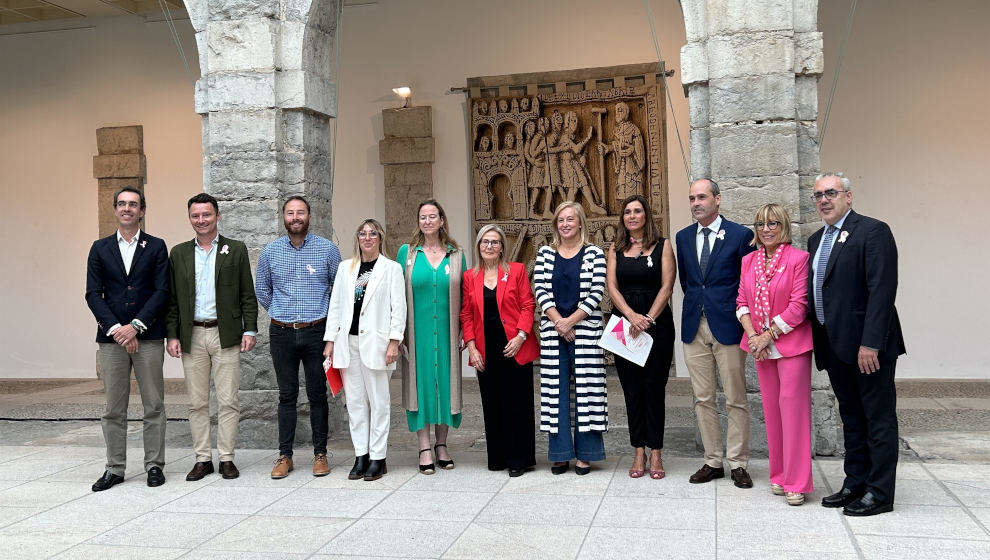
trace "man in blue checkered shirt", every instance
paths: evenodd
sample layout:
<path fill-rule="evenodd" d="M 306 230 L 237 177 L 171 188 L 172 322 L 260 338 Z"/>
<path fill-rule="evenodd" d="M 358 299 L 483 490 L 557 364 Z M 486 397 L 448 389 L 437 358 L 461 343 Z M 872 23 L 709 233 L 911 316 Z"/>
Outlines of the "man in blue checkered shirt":
<path fill-rule="evenodd" d="M 268 310 L 270 318 L 270 349 L 279 389 L 278 419 L 280 456 L 276 461 L 271 475 L 273 479 L 285 478 L 293 468 L 292 457 L 297 415 L 300 361 L 304 369 L 314 445 L 313 476 L 324 476 L 330 472 L 327 456 L 328 418 L 328 404 L 325 373 L 323 367 L 323 337 L 331 290 L 341 257 L 339 250 L 331 241 L 309 232 L 310 205 L 303 196 L 290 196 L 283 205 L 282 213 L 287 234 L 268 244 L 260 255 L 257 268 L 256 293 L 259 303 Z"/>

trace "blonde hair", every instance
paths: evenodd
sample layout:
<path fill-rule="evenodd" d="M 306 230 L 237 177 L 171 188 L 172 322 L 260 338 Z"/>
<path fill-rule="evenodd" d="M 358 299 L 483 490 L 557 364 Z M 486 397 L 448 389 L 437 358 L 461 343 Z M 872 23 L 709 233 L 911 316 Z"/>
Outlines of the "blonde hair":
<path fill-rule="evenodd" d="M 417 213 L 416 227 L 409 243 L 409 248 L 410 252 L 417 247 L 425 245 L 425 236 L 422 232 L 419 226 L 419 213 L 424 206 L 429 205 L 435 206 L 443 223 L 439 228 L 438 234 L 440 243 L 445 249 L 448 245 L 452 246 L 456 249 L 460 249 L 459 244 L 449 235 L 449 224 L 445 211 L 438 201 L 434 199 L 428 199 L 418 204 Z"/>
<path fill-rule="evenodd" d="M 360 263 L 361 259 L 360 243 L 358 237 L 359 233 L 363 230 L 366 225 L 370 225 L 375 229 L 378 234 L 379 244 L 379 254 L 387 257 L 386 250 L 385 232 L 382 226 L 376 219 L 368 218 L 361 222 L 355 231 L 354 246 L 354 251 L 351 266 L 352 269 Z"/>
<path fill-rule="evenodd" d="M 585 212 L 579 203 L 572 201 L 565 201 L 557 207 L 553 215 L 551 223 L 551 237 L 552 235 L 551 247 L 556 248 L 560 245 L 561 241 L 560 235 L 557 226 L 557 220 L 562 211 L 568 208 L 574 209 L 579 221 L 581 245 L 587 244 L 587 221 Z"/>
<path fill-rule="evenodd" d="M 780 222 L 779 231 L 781 244 L 792 244 L 791 223 L 787 211 L 781 205 L 774 203 L 770 203 L 765 205 L 758 210 L 754 222 L 754 230 L 756 222 L 765 222 L 776 221 Z M 756 231 L 754 238 L 750 243 L 751 246 L 763 247 L 763 243 L 760 238 L 759 231 Z"/>
<path fill-rule="evenodd" d="M 481 271 L 483 264 L 483 260 L 480 249 L 481 242 L 484 236 L 489 233 L 494 231 L 499 235 L 500 239 L 501 249 L 498 261 L 499 268 L 504 268 L 507 272 L 509 269 L 509 263 L 507 253 L 507 239 L 503 230 L 497 224 L 489 224 L 482 227 L 477 234 L 474 246 L 475 271 Z"/>

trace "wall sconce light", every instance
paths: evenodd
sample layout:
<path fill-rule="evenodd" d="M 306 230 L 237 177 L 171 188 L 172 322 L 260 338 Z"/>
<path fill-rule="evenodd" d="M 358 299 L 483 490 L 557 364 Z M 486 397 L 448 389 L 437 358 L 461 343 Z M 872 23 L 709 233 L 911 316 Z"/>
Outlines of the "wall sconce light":
<path fill-rule="evenodd" d="M 411 100 L 411 94 L 412 92 L 410 86 L 402 86 L 391 89 L 394 93 L 403 100 L 402 108 L 406 108 L 410 106 Z"/>

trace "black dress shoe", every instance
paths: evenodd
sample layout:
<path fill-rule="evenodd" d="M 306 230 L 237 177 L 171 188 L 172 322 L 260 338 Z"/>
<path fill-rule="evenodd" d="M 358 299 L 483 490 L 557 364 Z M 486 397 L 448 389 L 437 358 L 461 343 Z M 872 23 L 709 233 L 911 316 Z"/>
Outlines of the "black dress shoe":
<path fill-rule="evenodd" d="M 125 480 L 122 476 L 114 474 L 109 471 L 105 471 L 103 475 L 93 484 L 91 488 L 93 492 L 96 492 L 106 490 L 117 484 L 121 483 Z"/>
<path fill-rule="evenodd" d="M 364 481 L 372 481 L 380 479 L 387 471 L 386 461 L 384 458 L 377 460 L 371 460 L 364 475 Z"/>
<path fill-rule="evenodd" d="M 187 474 L 186 479 L 188 481 L 197 481 L 209 474 L 215 472 L 212 461 L 200 461 L 195 463 L 191 471 Z"/>
<path fill-rule="evenodd" d="M 741 488 L 752 488 L 753 484 L 752 479 L 744 467 L 738 467 L 731 470 L 730 475 L 736 487 Z"/>
<path fill-rule="evenodd" d="M 821 501 L 821 506 L 829 508 L 835 508 L 844 507 L 858 500 L 863 495 L 863 491 L 855 491 L 848 488 L 842 488 L 841 490 L 831 495 L 823 497 Z"/>
<path fill-rule="evenodd" d="M 689 482 L 694 484 L 705 483 L 724 477 L 724 468 L 722 467 L 715 468 L 705 464 L 689 478 Z"/>
<path fill-rule="evenodd" d="M 239 477 L 239 471 L 232 461 L 219 461 L 219 472 L 223 479 L 235 479 Z"/>
<path fill-rule="evenodd" d="M 512 477 L 518 477 L 523 475 L 528 469 L 524 468 L 509 468 L 509 476 Z"/>
<path fill-rule="evenodd" d="M 507 468 L 505 466 L 495 465 L 490 465 L 486 468 L 490 471 L 496 472 L 504 470 Z"/>
<path fill-rule="evenodd" d="M 160 486 L 164 484 L 166 480 L 161 468 L 154 466 L 149 469 L 147 473 L 147 486 L 151 487 L 155 487 Z"/>
<path fill-rule="evenodd" d="M 356 456 L 354 464 L 348 475 L 348 480 L 357 480 L 363 478 L 368 467 L 370 460 L 369 454 L 365 454 L 361 456 Z"/>
<path fill-rule="evenodd" d="M 563 464 L 557 465 L 551 465 L 551 473 L 554 475 L 559 475 L 564 473 L 568 471 L 570 466 L 569 462 L 564 462 Z"/>
<path fill-rule="evenodd" d="M 861 517 L 870 516 L 893 511 L 893 503 L 885 503 L 879 502 L 871 492 L 866 492 L 860 499 L 846 506 L 843 510 L 844 515 Z"/>

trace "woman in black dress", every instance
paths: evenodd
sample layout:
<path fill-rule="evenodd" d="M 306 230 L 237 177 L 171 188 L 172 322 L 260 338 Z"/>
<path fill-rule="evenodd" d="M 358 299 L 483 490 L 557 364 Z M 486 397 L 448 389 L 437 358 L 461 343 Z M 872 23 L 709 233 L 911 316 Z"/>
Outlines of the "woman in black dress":
<path fill-rule="evenodd" d="M 661 454 L 663 443 L 665 391 L 673 354 L 674 327 L 670 303 L 676 272 L 676 264 L 671 244 L 662 235 L 654 220 L 648 200 L 640 195 L 632 195 L 624 201 L 615 242 L 609 250 L 607 264 L 607 285 L 614 312 L 630 323 L 629 333 L 634 337 L 646 331 L 654 340 L 648 359 L 643 368 L 616 355 L 615 362 L 626 403 L 631 443 L 635 452 L 633 464 L 628 472 L 631 478 L 641 478 L 646 472 L 645 447 L 650 446 L 649 473 L 651 478 L 658 479 L 665 477 Z"/>

